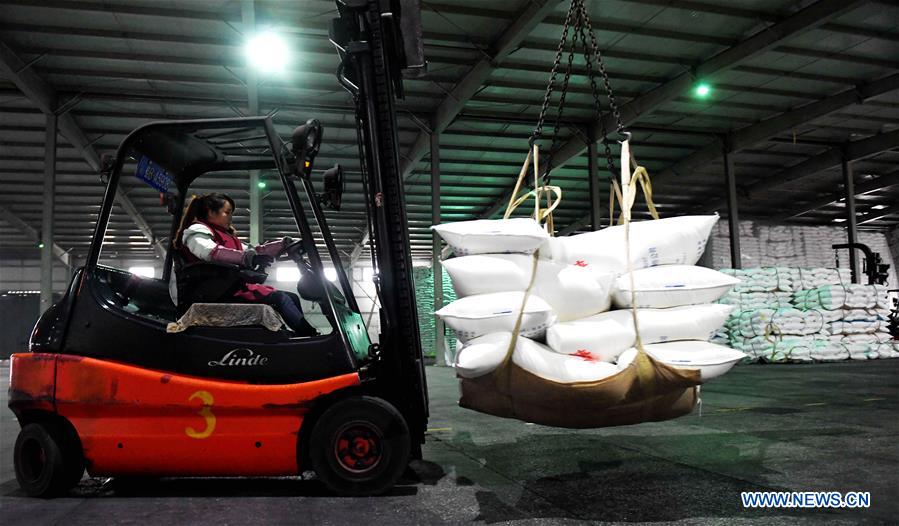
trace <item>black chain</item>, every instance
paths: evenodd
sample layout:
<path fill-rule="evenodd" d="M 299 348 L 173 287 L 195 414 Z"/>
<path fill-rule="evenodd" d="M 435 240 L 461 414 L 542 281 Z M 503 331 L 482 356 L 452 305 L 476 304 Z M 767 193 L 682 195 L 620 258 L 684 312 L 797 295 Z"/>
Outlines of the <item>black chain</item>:
<path fill-rule="evenodd" d="M 547 185 L 551 183 L 552 160 L 557 147 L 563 111 L 573 66 L 575 51 L 578 41 L 584 46 L 584 59 L 593 97 L 595 117 L 599 123 L 607 166 L 612 178 L 616 177 L 613 158 L 608 139 L 608 134 L 603 117 L 600 95 L 593 66 L 594 60 L 597 65 L 608 97 L 610 111 L 615 119 L 617 133 L 628 135 L 624 127 L 602 56 L 589 16 L 584 0 L 572 0 L 564 23 L 562 36 L 559 42 L 537 123 L 530 141 L 531 145 L 541 138 L 546 115 L 553 92 L 563 52 L 571 30 L 571 22 L 575 21 L 574 31 L 570 47 L 563 84 L 556 115 L 551 146 L 547 155 L 542 176 L 543 184 Z M 587 41 L 587 33 L 590 37 L 590 42 Z"/>
<path fill-rule="evenodd" d="M 563 28 L 563 33 L 558 46 L 553 65 L 550 78 L 547 86 L 537 124 L 531 138 L 532 143 L 540 138 L 546 114 L 552 94 L 554 89 L 554 85 L 564 46 L 568 36 L 572 16 L 575 12 L 575 5 L 578 0 L 573 0 L 566 17 Z"/>
<path fill-rule="evenodd" d="M 582 21 L 586 26 L 591 39 L 591 47 L 599 68 L 609 100 L 611 110 L 616 120 L 617 130 L 620 133 L 626 133 L 621 118 L 608 75 L 605 69 L 603 58 L 585 6 L 582 0 L 572 0 L 579 5 Z"/>
<path fill-rule="evenodd" d="M 607 137 L 607 132 L 604 121 L 600 100 L 600 95 L 592 65 L 592 62 L 583 26 L 579 28 L 578 35 L 584 45 L 584 52 L 588 79 L 589 79 L 593 96 L 594 110 L 594 117 L 599 124 L 603 140 L 604 151 L 606 159 L 607 167 L 612 178 L 618 178 L 614 168 L 614 161 Z M 588 140 L 595 140 L 591 136 Z"/>
<path fill-rule="evenodd" d="M 573 36 L 569 50 L 564 80 L 563 79 L 562 89 L 558 105 L 554 126 L 551 145 L 547 155 L 542 176 L 543 184 L 547 186 L 551 184 L 551 171 L 553 154 L 556 151 L 564 107 L 573 66 L 573 62 L 577 41 L 576 34 Z M 576 33 L 582 27 L 578 24 L 575 28 Z"/>

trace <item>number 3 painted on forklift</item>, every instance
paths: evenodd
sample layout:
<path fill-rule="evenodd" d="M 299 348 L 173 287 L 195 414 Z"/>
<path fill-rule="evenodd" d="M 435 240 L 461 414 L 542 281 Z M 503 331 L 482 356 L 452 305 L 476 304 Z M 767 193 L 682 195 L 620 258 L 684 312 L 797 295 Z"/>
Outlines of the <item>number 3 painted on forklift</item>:
<path fill-rule="evenodd" d="M 204 439 L 209 437 L 214 431 L 216 423 L 216 418 L 210 409 L 214 402 L 213 396 L 208 391 L 198 391 L 189 396 L 189 401 L 198 398 L 203 402 L 203 405 L 197 413 L 204 418 L 207 427 L 201 431 L 197 431 L 192 427 L 186 427 L 185 432 L 189 437 L 197 439 Z"/>

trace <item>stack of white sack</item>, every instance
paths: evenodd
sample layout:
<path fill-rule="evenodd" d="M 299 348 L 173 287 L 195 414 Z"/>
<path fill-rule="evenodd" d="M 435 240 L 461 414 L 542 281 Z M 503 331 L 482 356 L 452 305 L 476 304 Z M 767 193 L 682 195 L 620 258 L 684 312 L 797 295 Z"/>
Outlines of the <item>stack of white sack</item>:
<path fill-rule="evenodd" d="M 716 332 L 711 341 L 730 345 L 747 353 L 751 359 L 772 362 L 803 361 L 829 361 L 849 359 L 869 359 L 899 356 L 899 342 L 891 340 L 887 331 L 888 318 L 886 289 L 880 286 L 850 285 L 848 269 L 818 268 L 761 268 L 744 270 L 724 269 L 723 273 L 740 277 L 746 280 L 732 291 L 720 299 L 719 303 L 735 305 L 739 308 L 732 313 L 723 330 Z M 792 293 L 783 291 L 791 286 L 795 289 Z"/>
<path fill-rule="evenodd" d="M 772 292 L 744 292 L 742 293 L 730 291 L 719 299 L 719 303 L 736 306 L 737 310 L 744 311 L 758 309 L 769 309 L 788 308 L 793 306 L 792 301 L 793 293 L 780 291 Z"/>
<path fill-rule="evenodd" d="M 827 323 L 824 313 L 816 310 L 804 311 L 793 308 L 783 309 L 760 309 L 736 313 L 727 323 L 733 336 L 745 338 L 768 337 L 786 335 L 809 335 L 820 334 L 825 330 Z"/>
<path fill-rule="evenodd" d="M 712 344 L 707 342 L 722 326 L 733 307 L 714 303 L 740 280 L 711 269 L 695 266 L 705 247 L 708 236 L 719 216 L 681 217 L 630 223 L 630 262 L 626 254 L 624 226 L 562 238 L 550 238 L 534 220 L 526 219 L 466 222 L 433 226 L 458 256 L 443 262 L 459 299 L 437 312 L 464 345 L 457 358 L 460 376 L 473 363 L 496 366 L 499 362 L 487 358 L 487 344 L 494 346 L 497 333 L 506 334 L 514 329 L 523 297 L 533 276 L 534 280 L 519 331 L 523 337 L 518 347 L 537 348 L 554 351 L 563 364 L 614 363 L 617 357 L 637 343 L 631 310 L 608 311 L 613 306 L 628 310 L 635 296 L 639 310 L 638 327 L 647 352 L 654 345 L 679 340 L 692 342 L 698 353 Z M 678 353 L 687 352 L 679 347 L 677 353 L 659 352 L 659 361 L 683 359 Z M 529 369 L 516 361 L 523 368 L 546 379 L 554 375 Z M 533 252 L 539 249 L 535 275 Z M 629 262 L 634 271 L 631 276 L 627 271 Z M 516 353 L 530 353 L 516 348 Z"/>
<path fill-rule="evenodd" d="M 857 360 L 899 358 L 899 341 L 893 340 L 889 332 L 885 331 L 877 331 L 872 333 L 858 334 L 847 334 L 831 335 L 829 338 L 833 343 L 841 346 L 846 349 L 851 359 Z"/>
<path fill-rule="evenodd" d="M 625 350 L 613 361 L 606 361 L 590 356 L 559 354 L 539 342 L 523 337 L 518 337 L 511 358 L 512 362 L 528 372 L 547 380 L 563 384 L 594 382 L 614 376 L 632 364 L 638 351 L 633 348 Z M 647 354 L 657 360 L 677 368 L 699 370 L 701 381 L 706 382 L 723 374 L 744 357 L 743 353 L 730 348 L 702 341 L 678 341 L 674 342 L 643 345 Z M 455 368 L 458 375 L 464 378 L 476 378 L 492 372 L 502 363 L 510 346 L 512 334 L 508 332 L 499 332 L 482 336 L 469 341 L 458 354 Z"/>
<path fill-rule="evenodd" d="M 889 308 L 889 297 L 886 286 L 880 285 L 868 285 L 850 284 L 848 285 L 826 285 L 807 290 L 802 290 L 795 292 L 793 302 L 796 307 L 802 309 L 820 309 L 831 310 L 848 308 L 853 309 Z"/>
<path fill-rule="evenodd" d="M 834 285 L 851 284 L 851 270 L 844 268 L 797 268 L 794 280 L 794 291 L 807 290 L 828 285 Z"/>
<path fill-rule="evenodd" d="M 831 341 L 842 345 L 849 351 L 851 359 L 861 360 L 899 357 L 899 341 L 893 340 L 888 330 L 890 310 L 882 308 L 870 309 L 842 309 L 830 311 L 825 311 L 830 319 L 825 331 Z"/>
<path fill-rule="evenodd" d="M 737 278 L 742 282 L 733 288 L 733 293 L 768 292 L 793 292 L 794 288 L 794 283 L 798 278 L 798 269 L 787 267 L 758 267 L 743 269 L 722 269 L 721 272 Z"/>
<path fill-rule="evenodd" d="M 772 363 L 826 361 L 840 361 L 850 358 L 850 351 L 843 345 L 813 336 L 789 336 L 774 338 L 757 338 L 732 340 L 731 345 L 735 348 L 746 353 L 750 361 L 762 361 Z"/>

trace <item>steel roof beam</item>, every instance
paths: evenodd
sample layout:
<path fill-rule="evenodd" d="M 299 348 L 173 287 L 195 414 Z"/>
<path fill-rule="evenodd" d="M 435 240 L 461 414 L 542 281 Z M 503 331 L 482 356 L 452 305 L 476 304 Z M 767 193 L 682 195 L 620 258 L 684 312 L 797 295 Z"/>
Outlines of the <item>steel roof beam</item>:
<path fill-rule="evenodd" d="M 740 65 L 748 60 L 776 47 L 784 41 L 820 26 L 832 18 L 847 12 L 862 4 L 863 0 L 848 2 L 841 0 L 820 0 L 791 16 L 763 30 L 734 46 L 719 53 L 696 67 L 694 71 L 684 73 L 660 86 L 654 88 L 624 105 L 620 110 L 621 121 L 626 126 L 634 122 L 642 116 L 687 92 L 697 78 L 706 79 Z M 579 156 L 586 148 L 586 144 L 578 137 L 574 137 L 561 146 L 553 155 L 553 165 L 556 170 L 573 158 Z M 616 117 L 610 113 L 603 118 L 602 125 L 592 124 L 589 135 L 599 140 L 603 139 L 602 129 L 615 130 L 616 124 Z M 498 202 L 506 201 L 511 192 L 507 192 Z M 497 209 L 495 204 L 485 212 L 491 212 Z M 720 154 L 720 148 L 716 147 L 716 153 Z"/>
<path fill-rule="evenodd" d="M 820 26 L 828 20 L 845 13 L 864 3 L 863 0 L 847 2 L 843 0 L 822 0 L 763 30 L 734 46 L 719 53 L 696 67 L 695 71 L 687 72 L 653 89 L 622 106 L 620 111 L 622 123 L 626 126 L 665 103 L 678 97 L 687 92 L 697 79 L 707 79 L 738 66 L 750 59 L 774 48 L 784 41 Z M 553 157 L 554 166 L 558 168 L 570 159 L 579 155 L 587 148 L 581 139 L 575 138 L 565 143 Z M 603 119 L 603 126 L 593 125 L 591 131 L 598 140 L 603 140 L 601 128 L 611 131 L 615 131 L 616 121 L 614 115 L 608 114 Z"/>
<path fill-rule="evenodd" d="M 856 196 L 863 195 L 899 185 L 899 170 L 895 170 L 880 177 L 855 186 L 855 192 Z M 843 197 L 842 193 L 836 193 L 826 197 L 812 202 L 803 206 L 803 210 L 797 213 L 790 215 L 780 217 L 783 219 L 794 219 L 807 213 L 817 211 L 839 201 Z"/>
<path fill-rule="evenodd" d="M 811 103 L 758 123 L 735 131 L 730 138 L 732 151 L 736 152 L 752 146 L 773 136 L 797 126 L 854 104 L 862 104 L 868 99 L 879 96 L 899 88 L 899 73 L 847 90 L 816 102 Z M 670 168 L 659 174 L 654 182 L 692 171 L 698 166 L 716 160 L 722 151 L 716 141 L 683 159 Z"/>
<path fill-rule="evenodd" d="M 431 133 L 442 133 L 452 122 L 495 70 L 521 43 L 535 27 L 554 10 L 560 0 L 536 0 L 529 3 L 527 8 L 495 42 L 489 56 L 482 58 L 455 86 L 439 104 L 430 122 Z M 418 135 L 412 147 L 406 152 L 401 170 L 402 178 L 407 179 L 430 148 L 430 133 L 422 130 Z"/>
<path fill-rule="evenodd" d="M 41 239 L 40 233 L 34 228 L 20 218 L 13 212 L 4 206 L 0 206 L 0 217 L 25 234 L 29 241 L 33 242 L 37 246 Z M 52 253 L 65 265 L 71 267 L 72 264 L 70 254 L 56 243 L 52 243 Z"/>
<path fill-rule="evenodd" d="M 26 68 L 24 63 L 4 42 L 0 41 L 0 72 L 15 83 L 22 93 L 45 113 L 56 113 L 57 94 L 54 88 L 48 84 L 30 68 Z M 70 112 L 58 115 L 58 130 L 76 149 L 95 172 L 100 170 L 100 158 Z M 119 187 L 116 192 L 116 197 L 119 203 L 128 213 L 159 256 L 164 258 L 165 250 L 161 242 L 157 240 L 149 226 L 135 206 Z"/>
<path fill-rule="evenodd" d="M 862 218 L 857 223 L 857 225 L 860 225 L 880 220 L 887 216 L 899 214 L 899 205 L 895 204 L 887 208 L 878 211 L 872 215 L 866 216 Z"/>
<path fill-rule="evenodd" d="M 866 158 L 899 146 L 899 128 L 897 130 L 876 135 L 872 137 L 831 148 L 824 152 L 763 179 L 741 187 L 740 192 L 746 199 L 757 199 L 764 193 L 769 192 L 796 181 L 816 174 L 838 165 L 844 161 L 854 161 Z M 724 199 L 711 202 L 703 208 L 705 212 L 715 211 L 726 204 Z"/>

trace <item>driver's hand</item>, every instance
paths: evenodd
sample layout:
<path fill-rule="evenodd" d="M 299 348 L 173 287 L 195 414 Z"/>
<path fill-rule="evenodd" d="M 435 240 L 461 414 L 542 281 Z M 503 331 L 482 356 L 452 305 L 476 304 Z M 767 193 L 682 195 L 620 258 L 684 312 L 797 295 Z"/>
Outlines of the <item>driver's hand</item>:
<path fill-rule="evenodd" d="M 259 254 L 255 254 L 252 259 L 252 268 L 263 267 L 267 267 L 273 264 L 274 260 L 274 256 Z"/>
<path fill-rule="evenodd" d="M 289 237 L 291 236 L 285 236 L 282 240 L 282 247 L 280 253 L 282 254 L 286 252 L 287 247 L 288 247 L 292 244 L 297 242 L 301 240 L 300 239 Z"/>

